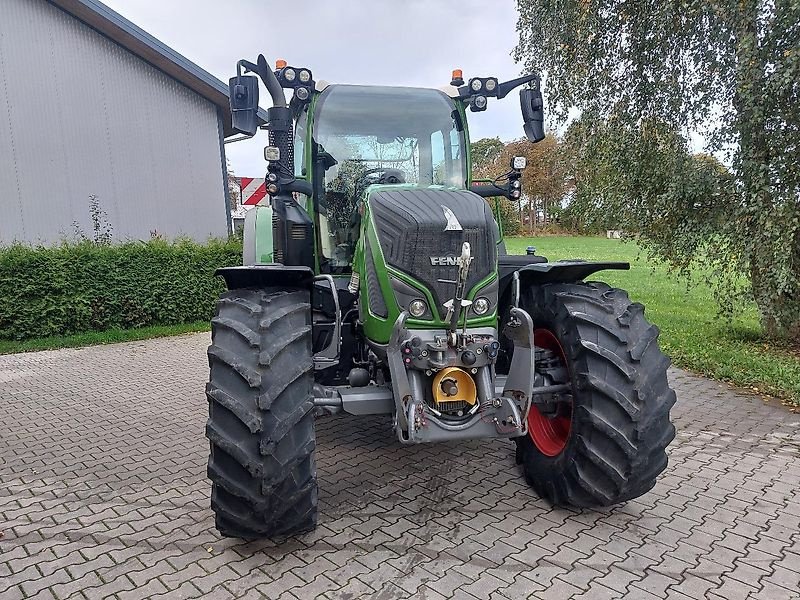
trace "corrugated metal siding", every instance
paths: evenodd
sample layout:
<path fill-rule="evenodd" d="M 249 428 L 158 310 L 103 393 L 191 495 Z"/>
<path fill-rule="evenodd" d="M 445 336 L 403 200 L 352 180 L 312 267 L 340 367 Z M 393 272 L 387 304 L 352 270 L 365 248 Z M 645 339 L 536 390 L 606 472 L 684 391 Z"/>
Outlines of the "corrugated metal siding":
<path fill-rule="evenodd" d="M 201 240 L 227 234 L 227 220 L 221 162 L 218 113 L 214 105 L 44 0 L 3 0 L 0 21 L 0 241 L 54 242 L 73 233 L 73 221 L 89 233 L 88 196 L 96 194 L 112 225 L 116 239 L 147 239 L 154 230 L 170 237 L 185 235 Z"/>

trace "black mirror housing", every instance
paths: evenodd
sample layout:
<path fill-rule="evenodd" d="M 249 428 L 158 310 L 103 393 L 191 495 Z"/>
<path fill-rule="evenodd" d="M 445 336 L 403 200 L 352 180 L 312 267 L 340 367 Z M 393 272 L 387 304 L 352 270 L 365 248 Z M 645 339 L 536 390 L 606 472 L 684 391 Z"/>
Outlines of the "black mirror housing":
<path fill-rule="evenodd" d="M 231 111 L 233 129 L 240 133 L 250 136 L 255 135 L 258 127 L 258 103 L 259 97 L 258 76 L 239 75 L 229 80 L 229 99 Z"/>
<path fill-rule="evenodd" d="M 527 139 L 534 143 L 541 141 L 545 138 L 544 125 L 543 100 L 541 92 L 538 88 L 527 88 L 520 90 L 520 102 L 524 125 L 524 131 Z"/>

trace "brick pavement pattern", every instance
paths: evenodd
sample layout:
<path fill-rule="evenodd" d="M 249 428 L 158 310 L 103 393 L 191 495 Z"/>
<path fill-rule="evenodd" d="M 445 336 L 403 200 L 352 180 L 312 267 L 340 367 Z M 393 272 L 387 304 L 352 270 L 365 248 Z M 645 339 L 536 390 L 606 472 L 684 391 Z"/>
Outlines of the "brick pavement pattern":
<path fill-rule="evenodd" d="M 320 515 L 316 532 L 283 541 L 250 543 L 220 538 L 214 527 L 205 472 L 208 449 L 204 436 L 207 333 L 102 347 L 0 356 L 0 386 L 3 410 L 0 436 L 0 598 L 221 598 L 440 599 L 600 598 L 737 600 L 800 598 L 800 417 L 777 405 L 675 369 L 669 373 L 679 398 L 673 414 L 678 429 L 668 468 L 653 491 L 636 501 L 601 511 L 554 509 L 529 490 L 514 462 L 512 442 L 477 441 L 408 447 L 397 443 L 387 417 L 322 417 L 317 420 Z"/>

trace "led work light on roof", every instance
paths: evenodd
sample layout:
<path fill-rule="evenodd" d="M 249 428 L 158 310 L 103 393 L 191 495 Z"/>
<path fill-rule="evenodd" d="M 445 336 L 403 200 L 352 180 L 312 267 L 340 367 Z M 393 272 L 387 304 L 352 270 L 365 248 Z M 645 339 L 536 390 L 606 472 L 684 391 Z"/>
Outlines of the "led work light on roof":
<path fill-rule="evenodd" d="M 487 106 L 487 98 L 482 95 L 475 95 L 470 100 L 470 110 L 474 112 L 478 112 L 486 110 Z"/>
<path fill-rule="evenodd" d="M 309 70 L 305 69 L 301 69 L 299 72 L 298 77 L 299 81 L 303 83 L 308 83 L 311 79 L 311 74 Z"/>
<path fill-rule="evenodd" d="M 296 78 L 296 73 L 294 69 L 292 68 L 285 68 L 283 71 L 283 76 L 287 82 L 293 82 Z"/>
<path fill-rule="evenodd" d="M 308 87 L 298 87 L 295 91 L 295 95 L 298 100 L 305 101 L 310 97 L 310 91 Z"/>
<path fill-rule="evenodd" d="M 483 82 L 479 78 L 475 78 L 470 81 L 470 88 L 475 92 L 477 92 L 481 90 L 483 86 Z"/>

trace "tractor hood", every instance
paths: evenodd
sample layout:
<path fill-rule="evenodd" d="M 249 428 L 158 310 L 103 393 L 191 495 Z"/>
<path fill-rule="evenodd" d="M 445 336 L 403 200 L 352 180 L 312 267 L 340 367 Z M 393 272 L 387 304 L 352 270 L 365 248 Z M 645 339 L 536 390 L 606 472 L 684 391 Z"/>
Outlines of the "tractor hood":
<path fill-rule="evenodd" d="M 470 290 L 497 271 L 497 245 L 499 233 L 489 205 L 483 198 L 469 191 L 431 188 L 403 187 L 399 188 L 377 188 L 369 194 L 368 200 L 370 212 L 385 263 L 389 266 L 408 275 L 429 291 L 434 301 L 438 317 L 443 317 L 446 311 L 442 305 L 454 295 L 458 269 L 457 259 L 460 255 L 463 242 L 470 242 L 472 259 L 466 289 Z"/>

